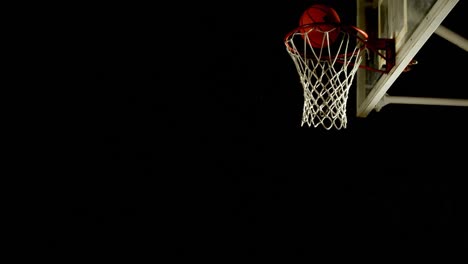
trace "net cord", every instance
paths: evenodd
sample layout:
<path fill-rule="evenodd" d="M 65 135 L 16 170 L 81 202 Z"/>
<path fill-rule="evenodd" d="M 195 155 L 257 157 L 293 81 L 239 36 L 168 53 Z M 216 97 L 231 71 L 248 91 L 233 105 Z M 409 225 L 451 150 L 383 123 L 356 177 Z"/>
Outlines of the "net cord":
<path fill-rule="evenodd" d="M 340 31 L 338 39 L 331 43 L 330 34 L 334 30 L 326 31 L 323 35 L 321 48 L 314 48 L 308 34 L 312 30 L 318 30 L 318 27 L 312 27 L 307 31 L 296 31 L 289 35 L 285 40 L 287 51 L 290 55 L 295 65 L 300 78 L 300 82 L 303 88 L 304 102 L 301 126 L 307 125 L 315 127 L 322 126 L 329 131 L 332 128 L 341 129 L 347 127 L 347 117 L 346 112 L 349 90 L 353 82 L 356 73 L 362 60 L 361 56 L 364 49 L 362 42 L 352 43 L 353 38 L 357 38 L 346 31 Z M 301 46 L 295 44 L 299 42 Z"/>

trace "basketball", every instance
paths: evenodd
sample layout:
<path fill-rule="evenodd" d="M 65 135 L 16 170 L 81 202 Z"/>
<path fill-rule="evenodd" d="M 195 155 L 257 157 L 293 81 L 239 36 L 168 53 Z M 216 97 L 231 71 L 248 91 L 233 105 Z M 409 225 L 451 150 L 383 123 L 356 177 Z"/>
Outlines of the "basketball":
<path fill-rule="evenodd" d="M 304 11 L 300 19 L 300 26 L 315 23 L 321 23 L 325 22 L 327 23 L 336 24 L 340 23 L 340 19 L 336 11 L 332 8 L 328 6 L 321 4 L 315 4 L 310 7 Z M 307 34 L 311 43 L 312 47 L 316 48 L 320 48 L 325 47 L 332 43 L 338 38 L 340 31 L 339 27 L 336 27 L 332 25 L 319 25 L 314 28 L 313 26 L 314 30 L 308 31 L 313 27 L 305 27 L 301 28 L 301 33 Z M 329 43 L 324 38 L 327 33 L 329 37 Z"/>

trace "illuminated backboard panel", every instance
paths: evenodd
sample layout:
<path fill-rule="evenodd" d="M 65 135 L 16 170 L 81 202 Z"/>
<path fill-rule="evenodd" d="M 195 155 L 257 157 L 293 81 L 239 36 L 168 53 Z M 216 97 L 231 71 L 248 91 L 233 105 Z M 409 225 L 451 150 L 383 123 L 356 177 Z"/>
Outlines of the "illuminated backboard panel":
<path fill-rule="evenodd" d="M 421 48 L 440 25 L 445 18 L 456 5 L 459 0 L 356 0 L 357 6 L 357 26 L 368 33 L 369 37 L 394 39 L 396 52 L 395 65 L 388 73 L 383 73 L 366 70 L 361 68 L 357 73 L 357 89 L 356 93 L 357 97 L 356 114 L 359 117 L 365 117 L 373 110 L 378 108 L 383 98 L 388 90 L 412 60 Z M 366 65 L 372 68 L 381 69 L 385 68 L 385 61 L 378 56 L 365 61 Z"/>

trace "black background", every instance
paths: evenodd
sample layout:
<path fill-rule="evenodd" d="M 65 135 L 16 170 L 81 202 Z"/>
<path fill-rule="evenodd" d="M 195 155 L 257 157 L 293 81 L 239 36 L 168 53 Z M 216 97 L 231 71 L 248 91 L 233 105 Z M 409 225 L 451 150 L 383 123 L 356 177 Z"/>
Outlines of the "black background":
<path fill-rule="evenodd" d="M 104 6 L 95 10 L 88 37 L 91 49 L 88 67 L 92 89 L 89 118 L 85 118 L 79 149 L 83 149 L 60 181 L 54 181 L 46 212 L 50 225 L 44 242 L 52 254 L 85 255 L 92 252 L 133 259 L 148 253 L 157 260 L 160 249 L 174 257 L 220 257 L 224 259 L 305 256 L 312 259 L 323 253 L 331 257 L 369 258 L 372 254 L 383 260 L 407 253 L 428 256 L 461 253 L 467 249 L 465 184 L 467 148 L 467 109 L 458 107 L 395 105 L 385 106 L 381 112 L 371 112 L 367 118 L 355 118 L 354 91 L 350 95 L 348 128 L 338 131 L 300 126 L 303 97 L 294 65 L 284 48 L 283 35 L 295 27 L 300 14 L 311 4 L 321 2 L 300 0 L 258 4 L 251 3 L 183 4 L 171 10 L 157 6 L 118 7 Z M 416 57 L 420 64 L 396 81 L 389 94 L 459 98 L 468 98 L 464 76 L 467 53 L 434 34 Z M 466 2 L 460 1 L 443 25 L 467 37 L 462 17 L 466 10 Z M 345 21 L 355 22 L 355 1 L 322 1 L 332 5 Z"/>

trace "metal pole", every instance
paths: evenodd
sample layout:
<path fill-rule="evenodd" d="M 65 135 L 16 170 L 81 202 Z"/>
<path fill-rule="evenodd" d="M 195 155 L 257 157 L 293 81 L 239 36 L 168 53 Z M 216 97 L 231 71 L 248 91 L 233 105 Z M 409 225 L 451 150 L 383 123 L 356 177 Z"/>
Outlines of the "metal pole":
<path fill-rule="evenodd" d="M 436 34 L 463 49 L 468 52 L 468 40 L 456 33 L 445 27 L 441 25 L 439 25 L 437 29 L 435 31 Z"/>
<path fill-rule="evenodd" d="M 441 98 L 417 97 L 397 96 L 393 96 L 385 95 L 376 107 L 376 111 L 380 111 L 382 107 L 388 104 L 396 104 L 429 105 L 452 106 L 468 107 L 468 99 L 463 99 Z"/>

